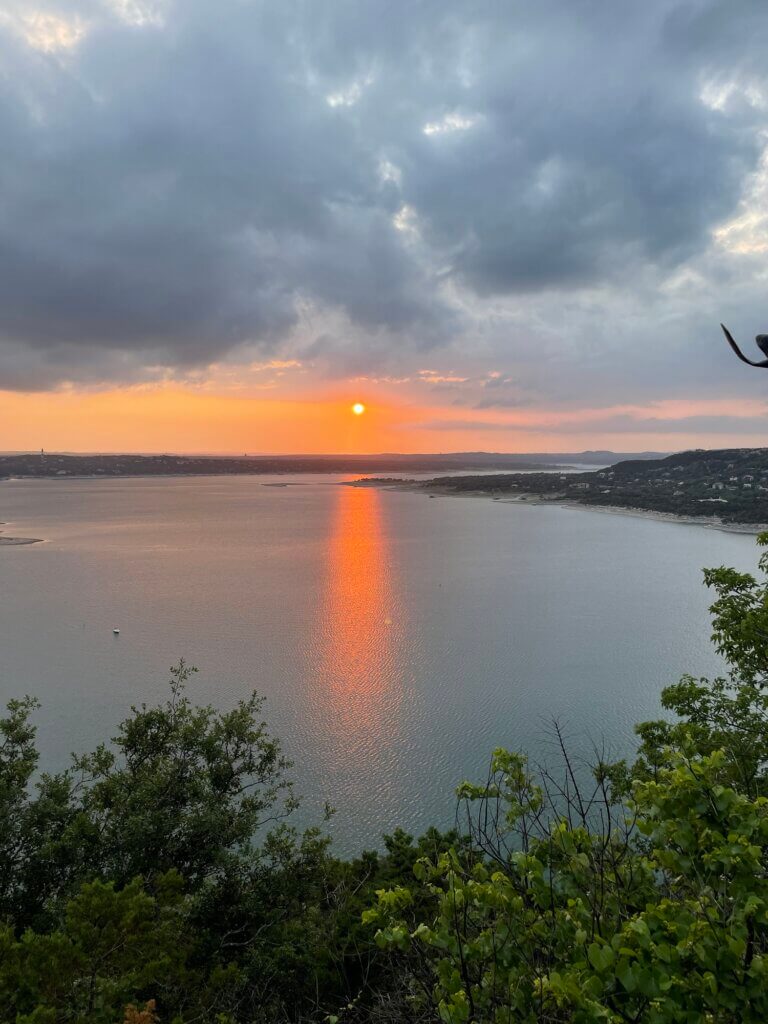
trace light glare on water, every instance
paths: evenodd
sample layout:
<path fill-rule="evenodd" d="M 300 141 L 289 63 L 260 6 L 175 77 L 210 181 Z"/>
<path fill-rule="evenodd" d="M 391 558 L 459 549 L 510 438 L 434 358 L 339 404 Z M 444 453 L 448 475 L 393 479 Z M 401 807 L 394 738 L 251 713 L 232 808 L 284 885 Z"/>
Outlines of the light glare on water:
<path fill-rule="evenodd" d="M 376 749 L 392 740 L 397 731 L 402 701 L 402 669 L 396 656 L 401 643 L 396 602 L 396 583 L 388 554 L 380 506 L 381 494 L 373 489 L 339 488 L 327 549 L 327 564 L 318 613 L 314 646 L 318 651 L 316 704 L 324 722 L 333 760 L 340 766 L 348 762 L 354 772 L 370 763 Z"/>

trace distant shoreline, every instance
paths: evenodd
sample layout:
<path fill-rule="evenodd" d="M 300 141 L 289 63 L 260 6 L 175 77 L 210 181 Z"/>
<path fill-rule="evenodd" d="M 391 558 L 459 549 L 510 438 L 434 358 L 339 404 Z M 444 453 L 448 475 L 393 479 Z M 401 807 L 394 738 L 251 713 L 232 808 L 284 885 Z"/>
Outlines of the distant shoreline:
<path fill-rule="evenodd" d="M 163 455 L 71 455 L 60 453 L 28 453 L 0 455 L 0 478 L 45 479 L 169 476 L 271 475 L 363 473 L 407 475 L 411 473 L 449 474 L 459 472 L 495 472 L 558 471 L 575 464 L 595 468 L 619 461 L 623 456 L 613 453 L 518 454 L 475 452 L 407 454 L 385 453 L 362 455 L 219 456 Z M 651 453 L 642 453 L 637 457 L 644 458 Z"/>
<path fill-rule="evenodd" d="M 346 481 L 343 486 L 374 487 L 383 490 L 418 493 L 426 497 L 459 497 L 484 499 L 503 504 L 520 504 L 539 507 L 546 506 L 581 511 L 585 510 L 612 515 L 619 515 L 685 525 L 692 525 L 724 532 L 752 535 L 768 530 L 768 524 L 724 523 L 716 516 L 690 516 L 618 505 L 600 505 L 563 499 L 549 498 L 539 493 L 532 492 L 509 496 L 493 495 L 483 490 L 457 491 L 451 488 L 437 485 L 431 487 L 422 481 L 404 481 L 368 480 Z"/>
<path fill-rule="evenodd" d="M 38 543 L 42 543 L 42 538 L 36 538 L 14 537 L 4 535 L 1 528 L 0 531 L 0 546 L 7 547 L 27 546 Z M 0 520 L 0 528 L 9 524 Z"/>

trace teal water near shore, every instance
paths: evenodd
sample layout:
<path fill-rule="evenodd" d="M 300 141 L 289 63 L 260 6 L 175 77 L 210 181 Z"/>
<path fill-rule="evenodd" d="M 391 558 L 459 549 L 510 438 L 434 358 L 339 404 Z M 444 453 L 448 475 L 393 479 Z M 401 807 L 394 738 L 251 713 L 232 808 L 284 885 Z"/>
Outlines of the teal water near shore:
<path fill-rule="evenodd" d="M 490 752 L 496 745 L 523 747 L 542 759 L 553 751 L 548 721 L 557 716 L 575 749 L 605 743 L 616 756 L 632 752 L 632 723 L 658 714 L 659 690 L 684 672 L 712 674 L 722 668 L 709 643 L 708 594 L 701 582 L 701 567 L 726 563 L 752 570 L 757 562 L 754 537 L 592 511 L 445 497 L 427 501 L 422 494 L 337 486 L 340 478 L 297 476 L 34 481 L 0 483 L 0 514 L 9 535 L 45 538 L 43 543 L 1 550 L 0 697 L 31 693 L 44 703 L 37 717 L 45 768 L 63 767 L 70 751 L 87 749 L 112 732 L 132 703 L 164 698 L 168 666 L 182 656 L 201 669 L 191 685 L 195 698 L 227 707 L 254 687 L 267 696 L 266 716 L 293 758 L 308 821 L 327 798 L 338 810 L 331 827 L 341 851 L 356 852 L 399 824 L 414 832 L 453 821 L 453 788 L 462 778 L 484 776 Z"/>

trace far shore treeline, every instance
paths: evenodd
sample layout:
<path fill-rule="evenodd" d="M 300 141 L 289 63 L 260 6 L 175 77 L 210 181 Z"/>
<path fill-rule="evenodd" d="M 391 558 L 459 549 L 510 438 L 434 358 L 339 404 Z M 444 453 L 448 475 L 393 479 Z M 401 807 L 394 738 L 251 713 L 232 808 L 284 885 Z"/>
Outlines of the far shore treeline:
<path fill-rule="evenodd" d="M 662 693 L 663 718 L 638 725 L 635 760 L 609 763 L 560 743 L 556 764 L 537 766 L 519 752 L 496 750 L 486 780 L 459 786 L 456 829 L 413 838 L 399 831 L 384 839 L 384 849 L 345 860 L 336 857 L 322 825 L 300 832 L 290 824 L 295 801 L 290 766 L 264 721 L 257 694 L 225 712 L 193 703 L 193 670 L 182 662 L 172 670 L 167 702 L 134 709 L 113 739 L 56 774 L 39 774 L 32 697 L 10 701 L 0 729 L 0 1024 L 301 1024 L 438 1024 L 552 1024 L 758 1024 L 768 1018 L 768 553 L 761 554 L 759 577 L 723 567 L 705 570 L 705 584 L 713 590 L 713 641 L 728 667 L 727 677 L 710 680 L 685 677 Z"/>
<path fill-rule="evenodd" d="M 0 479 L 12 477 L 53 478 L 64 476 L 247 475 L 298 473 L 443 472 L 474 470 L 525 469 L 544 469 L 563 464 L 602 466 L 621 461 L 629 456 L 602 451 L 552 454 L 518 454 L 471 452 L 420 454 L 384 453 L 380 454 L 272 455 L 245 454 L 241 456 L 201 455 L 174 453 L 152 455 L 132 454 L 69 454 L 43 451 L 0 455 Z M 653 457 L 653 453 L 643 453 L 632 458 Z"/>

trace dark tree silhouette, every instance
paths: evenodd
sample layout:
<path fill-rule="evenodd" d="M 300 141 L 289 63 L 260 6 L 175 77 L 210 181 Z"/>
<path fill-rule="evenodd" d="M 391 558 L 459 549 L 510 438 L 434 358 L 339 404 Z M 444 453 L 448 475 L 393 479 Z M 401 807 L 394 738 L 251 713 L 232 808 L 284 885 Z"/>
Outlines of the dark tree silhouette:
<path fill-rule="evenodd" d="M 743 361 L 751 366 L 760 367 L 768 367 L 768 358 L 756 362 L 749 359 L 742 353 L 737 344 L 725 325 L 721 324 L 722 329 L 729 344 L 737 356 Z M 760 350 L 768 357 L 768 335 L 762 334 L 756 336 L 756 342 Z"/>

